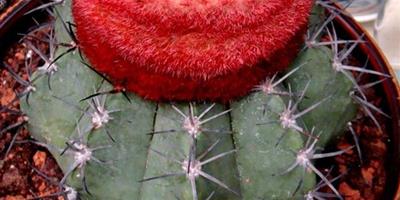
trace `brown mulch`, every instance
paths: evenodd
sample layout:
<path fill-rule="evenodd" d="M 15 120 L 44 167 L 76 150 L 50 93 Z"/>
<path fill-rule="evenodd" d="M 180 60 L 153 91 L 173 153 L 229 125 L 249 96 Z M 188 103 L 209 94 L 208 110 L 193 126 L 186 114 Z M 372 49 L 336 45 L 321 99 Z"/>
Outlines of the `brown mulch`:
<path fill-rule="evenodd" d="M 378 114 L 374 115 L 380 123 L 382 130 L 378 129 L 369 117 L 364 115 L 360 109 L 358 119 L 353 122 L 353 128 L 359 140 L 362 156 L 362 163 L 360 163 L 356 149 L 353 149 L 351 152 L 335 157 L 334 162 L 340 174 L 346 173 L 346 176 L 339 182 L 338 187 L 341 194 L 349 200 L 381 200 L 384 192 L 385 192 L 385 187 L 386 175 L 385 166 L 387 159 L 387 151 L 389 138 L 387 134 L 387 129 L 386 125 L 389 120 Z M 341 138 L 336 146 L 339 149 L 344 149 L 355 144 L 352 134 L 348 132 L 346 135 Z M 375 89 L 370 89 L 366 91 L 367 98 L 375 105 L 381 107 L 384 103 L 379 95 L 375 93 Z"/>
<path fill-rule="evenodd" d="M 30 138 L 30 134 L 24 126 L 12 129 L 0 135 L 0 200 L 14 200 L 34 198 L 53 194 L 59 191 L 58 186 L 53 184 L 48 180 L 37 172 L 36 169 L 49 177 L 52 177 L 52 181 L 59 181 L 62 177 L 62 173 L 55 160 L 47 150 L 30 142 L 25 142 Z M 19 111 L 19 101 L 12 102 L 17 98 L 14 91 L 20 91 L 24 88 L 3 68 L 2 63 L 0 63 L 0 105 L 9 109 Z M 14 44 L 8 51 L 3 61 L 13 68 L 15 72 L 26 80 L 27 78 L 27 73 L 24 67 L 24 62 L 27 51 L 25 44 Z M 20 122 L 24 122 L 24 116 L 11 112 L 0 112 L 0 131 L 6 127 Z M 48 49 L 45 45 L 41 44 L 37 44 L 42 49 Z M 14 136 L 16 136 L 15 142 L 8 151 Z M 35 59 L 37 67 L 37 59 Z"/>

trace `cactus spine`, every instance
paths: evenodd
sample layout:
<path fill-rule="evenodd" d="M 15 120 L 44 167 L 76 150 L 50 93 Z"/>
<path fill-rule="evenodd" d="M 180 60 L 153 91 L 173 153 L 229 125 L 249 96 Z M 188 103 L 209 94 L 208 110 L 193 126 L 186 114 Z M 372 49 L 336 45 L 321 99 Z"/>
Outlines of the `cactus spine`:
<path fill-rule="evenodd" d="M 125 95 L 124 90 L 116 90 L 103 75 L 96 72 L 82 59 L 79 44 L 73 33 L 74 27 L 70 9 L 71 1 L 66 0 L 63 5 L 56 6 L 55 38 L 59 43 L 70 44 L 57 47 L 55 57 L 51 57 L 49 66 L 57 66 L 57 71 L 43 74 L 36 73 L 35 90 L 21 107 L 29 118 L 29 127 L 35 139 L 50 149 L 64 171 L 65 175 L 60 184 L 71 186 L 79 191 L 81 198 L 88 199 L 289 199 L 301 199 L 305 195 L 312 195 L 317 191 L 313 189 L 317 176 L 333 191 L 333 195 L 341 199 L 340 195 L 324 174 L 314 167 L 313 160 L 345 153 L 341 151 L 326 154 L 315 152 L 316 145 L 324 146 L 333 138 L 343 131 L 347 123 L 355 117 L 356 106 L 350 94 L 354 89 L 354 80 L 351 73 L 336 70 L 334 60 L 336 53 L 333 48 L 324 47 L 336 45 L 335 40 L 318 46 L 319 36 L 328 25 L 316 15 L 311 21 L 322 26 L 323 31 L 317 32 L 316 43 L 309 43 L 297 57 L 286 75 L 269 77 L 264 83 L 255 88 L 254 92 L 240 100 L 225 105 L 201 102 L 180 103 L 174 104 L 149 102 L 133 94 Z"/>

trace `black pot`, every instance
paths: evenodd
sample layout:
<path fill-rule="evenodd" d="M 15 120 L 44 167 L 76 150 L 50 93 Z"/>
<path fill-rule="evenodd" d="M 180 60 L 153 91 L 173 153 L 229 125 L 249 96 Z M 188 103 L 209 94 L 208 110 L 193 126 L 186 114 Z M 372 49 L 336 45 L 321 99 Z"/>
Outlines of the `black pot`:
<path fill-rule="evenodd" d="M 17 33 L 24 33 L 28 29 L 33 26 L 34 22 L 32 19 L 33 14 L 25 15 L 25 13 L 39 5 L 40 1 L 38 0 L 15 0 L 13 1 L 8 1 L 7 7 L 0 12 L 0 51 L 4 51 L 8 48 L 5 48 L 17 39 Z M 41 15 L 37 17 L 42 18 Z"/>

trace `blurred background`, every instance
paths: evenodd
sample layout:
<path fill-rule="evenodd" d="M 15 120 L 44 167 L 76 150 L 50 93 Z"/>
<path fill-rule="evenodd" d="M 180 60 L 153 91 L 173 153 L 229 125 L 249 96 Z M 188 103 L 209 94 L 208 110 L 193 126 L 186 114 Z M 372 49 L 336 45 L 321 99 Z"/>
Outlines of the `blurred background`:
<path fill-rule="evenodd" d="M 399 79 L 400 77 L 400 0 L 340 0 L 340 3 L 345 7 L 347 7 L 347 11 L 352 14 L 357 21 L 360 22 L 375 39 L 385 54 L 388 60 L 392 66 L 396 71 Z"/>

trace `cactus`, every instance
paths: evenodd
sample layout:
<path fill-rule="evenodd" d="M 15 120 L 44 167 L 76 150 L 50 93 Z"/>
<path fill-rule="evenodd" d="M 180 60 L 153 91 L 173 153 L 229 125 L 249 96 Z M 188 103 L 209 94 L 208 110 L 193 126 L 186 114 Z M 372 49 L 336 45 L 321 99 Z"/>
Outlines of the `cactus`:
<path fill-rule="evenodd" d="M 309 83 L 309 86 L 305 94 L 307 98 L 299 103 L 299 109 L 303 110 L 309 107 L 325 98 L 329 98 L 323 102 L 309 114 L 304 116 L 302 119 L 307 127 L 315 127 L 317 132 L 323 132 L 318 143 L 324 147 L 332 138 L 337 136 L 343 131 L 346 126 L 346 123 L 353 119 L 358 108 L 349 96 L 350 93 L 353 89 L 353 84 L 344 74 L 335 72 L 333 67 L 319 67 L 321 66 L 331 66 L 332 51 L 325 47 L 311 48 L 300 53 L 294 62 L 295 64 L 305 63 L 301 70 L 294 72 L 293 75 L 289 76 L 287 81 L 292 87 L 293 92 L 297 93 L 302 91 L 305 85 Z M 320 70 L 314 70 L 317 66 Z"/>
<path fill-rule="evenodd" d="M 337 56 L 348 56 L 360 41 L 341 42 L 329 28 L 331 16 L 321 18 L 321 8 L 316 8 L 317 15 L 313 15 L 304 47 L 285 74 L 273 74 L 260 83 L 260 77 L 276 72 L 273 66 L 256 78 L 257 85 L 251 81 L 238 92 L 236 86 L 230 89 L 227 96 L 219 95 L 225 86 L 218 87 L 218 83 L 210 77 L 209 85 L 199 90 L 189 91 L 203 82 L 194 82 L 195 86 L 182 86 L 181 94 L 171 93 L 175 88 L 158 93 L 150 89 L 144 93 L 135 94 L 127 92 L 120 86 L 128 86 L 128 90 L 139 91 L 130 88 L 136 80 L 125 77 L 120 80 L 120 75 L 146 74 L 143 69 L 135 72 L 111 74 L 115 67 L 98 64 L 106 60 L 109 65 L 112 59 L 121 57 L 113 53 L 115 49 L 107 46 L 99 35 L 88 36 L 84 26 L 95 28 L 98 24 L 83 20 L 85 13 L 76 13 L 93 5 L 93 1 L 75 1 L 75 14 L 80 21 L 75 25 L 71 15 L 71 1 L 65 0 L 63 4 L 54 7 L 55 23 L 54 34 L 49 34 L 50 55 L 46 56 L 30 44 L 31 49 L 42 57 L 45 64 L 30 79 L 29 85 L 31 89 L 26 91 L 21 106 L 28 118 L 29 129 L 37 143 L 48 148 L 57 160 L 64 172 L 64 176 L 60 183 L 65 198 L 76 199 L 76 190 L 82 199 L 281 199 L 291 199 L 312 198 L 324 184 L 334 193 L 322 194 L 343 199 L 338 192 L 327 176 L 316 168 L 313 161 L 317 159 L 339 155 L 350 149 L 327 153 L 317 152 L 316 146 L 325 147 L 328 142 L 337 137 L 355 116 L 357 107 L 353 98 L 356 93 L 363 100 L 362 89 L 350 71 L 381 75 L 366 69 L 343 68 L 346 59 Z M 294 50 L 283 54 L 284 59 L 278 68 L 283 69 L 296 50 L 298 44 L 294 41 Z M 243 83 L 247 77 L 222 77 L 221 81 Z M 186 100 L 178 103 L 154 102 L 139 97 L 144 96 L 150 99 Z M 296 5 L 307 13 L 310 1 L 297 1 Z M 250 85 L 254 89 L 250 94 L 236 101 L 225 101 L 247 93 Z M 296 42 L 305 31 L 295 27 L 298 32 L 293 33 Z M 178 77 L 170 83 L 182 80 L 179 74 L 188 72 L 173 71 Z M 210 86 L 216 89 L 207 94 L 200 91 Z M 195 101 L 200 100 L 219 100 L 226 104 Z M 330 41 L 321 41 L 321 34 L 328 34 Z M 338 44 L 344 44 L 343 53 L 338 54 Z M 127 34 L 122 27 L 115 34 Z M 48 3 L 34 10 L 47 9 Z M 77 25 L 79 37 L 75 37 L 74 30 Z M 103 48 L 99 53 L 91 45 Z M 322 181 L 313 189 L 318 178 Z M 106 48 L 110 48 L 110 54 L 104 53 Z M 94 67 L 87 63 L 86 56 Z M 126 67 L 130 62 L 118 66 Z M 97 68 L 108 75 L 97 72 Z M 111 42 L 117 37 L 112 34 Z M 303 26 L 302 21 L 295 26 Z"/>

